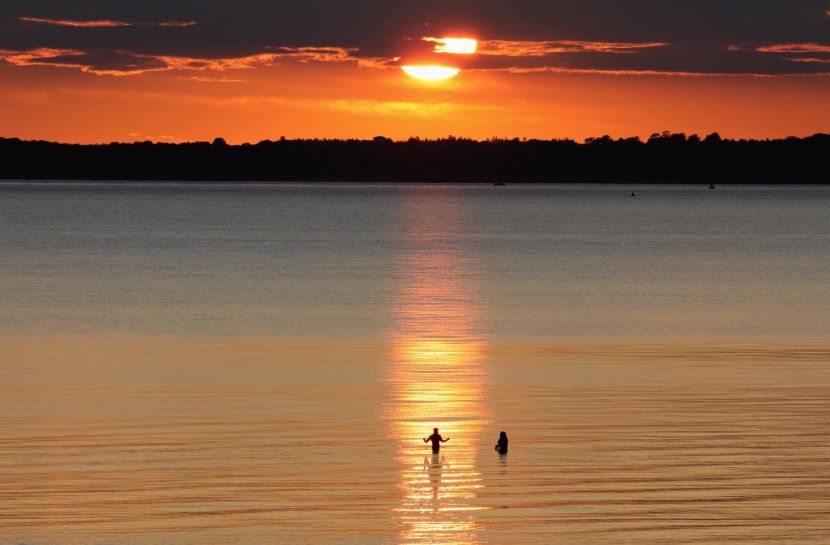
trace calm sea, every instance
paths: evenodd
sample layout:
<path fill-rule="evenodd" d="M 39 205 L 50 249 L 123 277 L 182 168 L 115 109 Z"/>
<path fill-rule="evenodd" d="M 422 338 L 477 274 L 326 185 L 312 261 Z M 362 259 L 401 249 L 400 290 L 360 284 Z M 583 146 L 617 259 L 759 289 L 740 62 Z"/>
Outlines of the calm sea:
<path fill-rule="evenodd" d="M 2 183 L 0 198 L 0 543 L 45 545 L 474 544 L 827 544 L 830 524 L 830 187 L 542 186 Z M 422 441 L 435 426 L 448 441 L 436 455 Z M 510 453 L 502 457 L 492 449 L 501 430 L 510 436 Z"/>

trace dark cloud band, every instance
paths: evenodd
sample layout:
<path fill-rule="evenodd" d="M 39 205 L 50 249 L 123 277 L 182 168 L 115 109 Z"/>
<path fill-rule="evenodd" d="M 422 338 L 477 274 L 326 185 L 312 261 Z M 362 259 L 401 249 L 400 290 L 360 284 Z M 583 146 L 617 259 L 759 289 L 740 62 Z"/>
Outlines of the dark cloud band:
<path fill-rule="evenodd" d="M 79 69 L 92 74 L 129 75 L 161 70 L 226 70 L 284 61 L 353 63 L 377 67 L 393 66 L 399 57 L 408 55 L 424 36 L 462 35 L 480 38 L 479 53 L 461 62 L 464 68 L 518 72 L 539 71 L 595 71 L 611 73 L 740 74 L 784 75 L 825 73 L 830 55 L 830 14 L 826 0 L 744 0 L 652 1 L 586 0 L 579 2 L 548 0 L 518 0 L 484 3 L 471 0 L 430 0 L 391 2 L 379 0 L 309 0 L 297 3 L 250 0 L 176 3 L 158 0 L 130 3 L 77 0 L 70 4 L 57 0 L 9 0 L 0 5 L 0 58 L 16 66 L 44 65 Z"/>

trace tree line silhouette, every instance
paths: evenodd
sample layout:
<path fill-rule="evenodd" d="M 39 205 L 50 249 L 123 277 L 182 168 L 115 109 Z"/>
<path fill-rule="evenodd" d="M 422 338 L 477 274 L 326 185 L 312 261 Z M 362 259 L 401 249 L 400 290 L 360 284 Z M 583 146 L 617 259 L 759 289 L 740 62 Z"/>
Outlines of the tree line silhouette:
<path fill-rule="evenodd" d="M 376 181 L 447 182 L 645 182 L 649 183 L 716 182 L 749 183 L 829 183 L 828 162 L 830 155 L 830 134 L 767 140 L 724 140 L 716 133 L 704 137 L 666 132 L 652 135 L 646 142 L 636 137 L 617 139 L 606 136 L 586 139 L 583 144 L 570 140 L 504 139 L 476 140 L 452 137 L 434 140 L 414 138 L 399 142 L 380 136 L 371 140 L 285 139 L 262 141 L 256 144 L 229 145 L 220 137 L 211 142 L 167 143 L 140 142 L 82 145 L 0 138 L 0 179 L 195 181 Z"/>

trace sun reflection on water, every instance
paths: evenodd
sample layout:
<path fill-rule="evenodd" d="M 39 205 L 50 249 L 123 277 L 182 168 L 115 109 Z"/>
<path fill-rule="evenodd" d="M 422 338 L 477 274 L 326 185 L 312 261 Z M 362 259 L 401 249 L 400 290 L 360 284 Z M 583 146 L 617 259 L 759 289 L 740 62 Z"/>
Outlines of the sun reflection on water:
<path fill-rule="evenodd" d="M 449 234 L 455 222 L 464 221 L 456 196 L 423 188 L 407 195 L 403 207 L 406 245 L 397 262 L 397 295 L 394 302 L 395 322 L 389 333 L 391 346 L 389 367 L 386 375 L 388 399 L 384 412 L 390 434 L 395 442 L 399 468 L 401 543 L 420 542 L 474 544 L 480 528 L 472 512 L 482 509 L 475 501 L 482 478 L 476 467 L 476 458 L 483 431 L 487 423 L 486 395 L 485 342 L 479 332 L 480 303 L 474 275 L 475 265 L 473 256 L 455 249 Z M 432 453 L 422 439 L 430 434 L 433 426 L 451 440 L 442 446 L 440 453 Z"/>

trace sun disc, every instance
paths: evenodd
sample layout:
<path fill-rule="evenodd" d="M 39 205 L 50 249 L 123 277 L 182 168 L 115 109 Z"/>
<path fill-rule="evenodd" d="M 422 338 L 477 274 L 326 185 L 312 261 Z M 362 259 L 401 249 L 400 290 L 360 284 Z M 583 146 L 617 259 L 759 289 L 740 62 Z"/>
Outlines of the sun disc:
<path fill-rule="evenodd" d="M 459 68 L 435 65 L 423 65 L 419 66 L 401 66 L 402 70 L 408 75 L 417 79 L 428 81 L 440 81 L 449 79 L 455 76 L 460 72 Z"/>
<path fill-rule="evenodd" d="M 425 41 L 434 42 L 435 44 L 433 51 L 437 53 L 464 54 L 474 54 L 477 50 L 478 43 L 477 40 L 469 38 L 424 38 Z"/>

